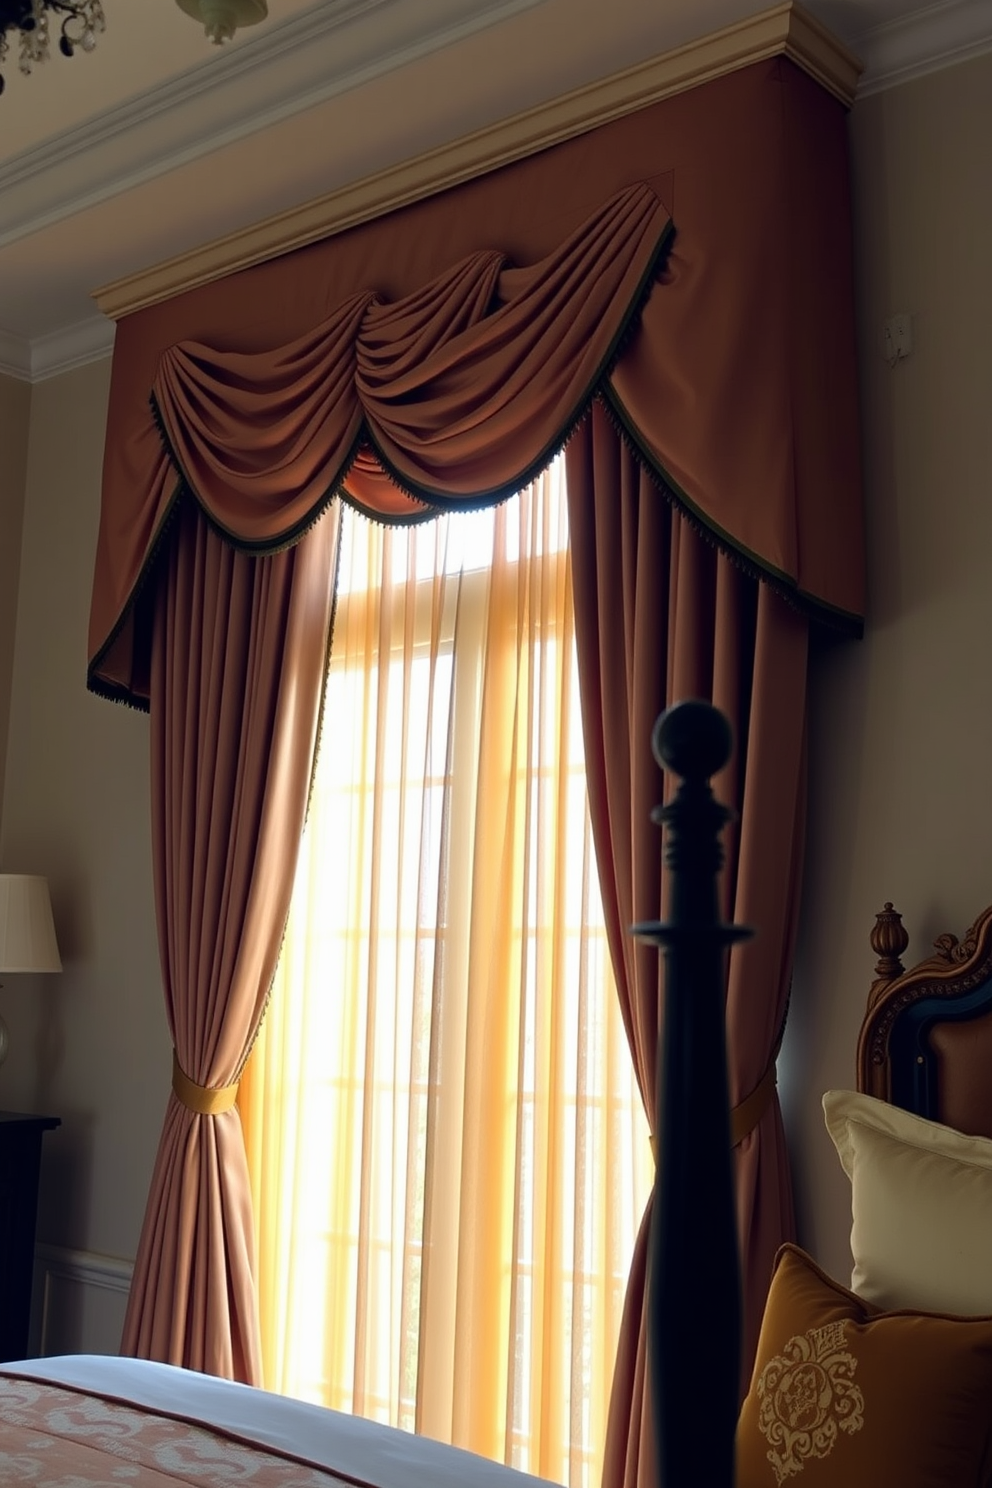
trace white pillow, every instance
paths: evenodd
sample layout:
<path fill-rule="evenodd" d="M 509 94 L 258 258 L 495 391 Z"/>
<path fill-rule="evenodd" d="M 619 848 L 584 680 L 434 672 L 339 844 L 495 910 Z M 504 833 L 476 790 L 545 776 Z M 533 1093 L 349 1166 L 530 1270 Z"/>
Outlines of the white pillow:
<path fill-rule="evenodd" d="M 888 1311 L 902 1308 L 969 1315 L 992 1315 L 992 1140 L 964 1135 L 951 1128 L 923 1119 L 875 1098 L 848 1091 L 829 1091 L 822 1097 L 826 1124 L 852 1185 L 852 1291 Z"/>

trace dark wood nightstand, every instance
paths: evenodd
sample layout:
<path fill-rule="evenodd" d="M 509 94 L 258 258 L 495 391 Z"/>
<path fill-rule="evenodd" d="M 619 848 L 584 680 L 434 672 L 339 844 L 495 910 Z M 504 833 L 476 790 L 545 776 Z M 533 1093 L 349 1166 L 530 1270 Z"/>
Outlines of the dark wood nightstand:
<path fill-rule="evenodd" d="M 0 1112 L 0 1361 L 24 1358 L 27 1354 L 42 1134 L 61 1125 L 59 1118 Z"/>

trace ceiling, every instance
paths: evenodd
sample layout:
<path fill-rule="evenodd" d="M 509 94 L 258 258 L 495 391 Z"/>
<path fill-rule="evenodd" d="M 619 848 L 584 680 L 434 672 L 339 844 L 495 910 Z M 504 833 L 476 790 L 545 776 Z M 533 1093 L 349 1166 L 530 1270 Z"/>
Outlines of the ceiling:
<path fill-rule="evenodd" d="M 269 18 L 218 49 L 172 0 L 103 0 L 108 27 L 92 53 L 53 57 L 24 78 L 11 56 L 3 67 L 7 87 L 0 99 L 0 370 L 36 379 L 106 352 L 114 330 L 90 300 L 92 290 L 715 30 L 765 7 L 760 0 L 325 0 L 269 0 Z M 992 47 L 992 3 L 983 0 L 806 0 L 806 6 L 866 63 L 860 92 L 870 92 Z"/>

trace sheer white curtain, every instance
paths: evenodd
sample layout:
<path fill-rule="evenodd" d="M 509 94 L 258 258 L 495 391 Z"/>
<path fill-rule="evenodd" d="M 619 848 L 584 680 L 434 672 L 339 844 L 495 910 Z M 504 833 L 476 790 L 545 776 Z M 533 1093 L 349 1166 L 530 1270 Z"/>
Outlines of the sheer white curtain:
<path fill-rule="evenodd" d="M 268 1013 L 240 1095 L 257 1213 L 264 1365 L 268 1387 L 417 1430 L 569 1484 L 598 1484 L 609 1390 L 630 1255 L 651 1177 L 648 1141 L 606 949 L 588 816 L 576 674 L 562 461 L 504 506 L 407 529 L 377 527 L 346 511 L 337 613 L 319 762 L 287 935 Z"/>

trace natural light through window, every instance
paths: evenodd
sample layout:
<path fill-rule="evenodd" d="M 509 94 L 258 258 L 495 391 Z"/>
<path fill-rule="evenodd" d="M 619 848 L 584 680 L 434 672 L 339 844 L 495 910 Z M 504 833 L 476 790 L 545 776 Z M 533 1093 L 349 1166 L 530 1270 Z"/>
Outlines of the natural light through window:
<path fill-rule="evenodd" d="M 563 1483 L 598 1485 L 609 1390 L 629 1263 L 650 1180 L 649 1143 L 610 967 L 587 807 L 562 461 L 503 506 L 407 528 L 381 528 L 346 510 L 334 636 L 319 758 L 280 969 L 241 1097 L 257 1216 L 265 1384 L 272 1388 L 449 1440 Z"/>

